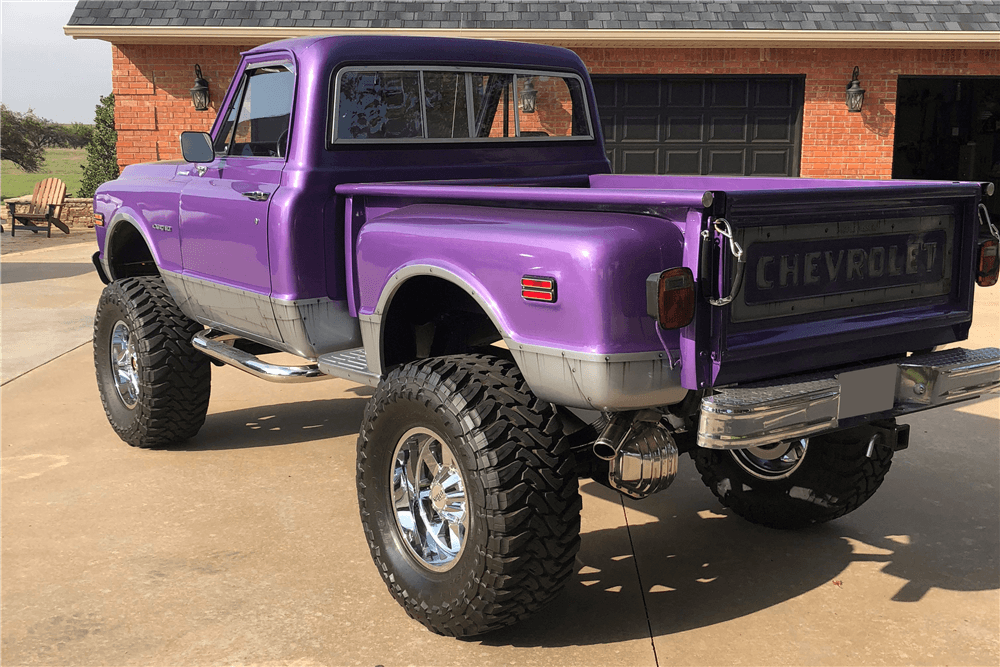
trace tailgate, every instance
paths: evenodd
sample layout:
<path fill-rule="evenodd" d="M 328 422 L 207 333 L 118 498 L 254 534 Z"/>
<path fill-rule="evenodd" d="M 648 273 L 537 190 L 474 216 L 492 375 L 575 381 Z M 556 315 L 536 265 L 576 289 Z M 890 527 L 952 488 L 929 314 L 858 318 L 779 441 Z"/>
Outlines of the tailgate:
<path fill-rule="evenodd" d="M 972 317 L 974 245 L 978 230 L 976 208 L 982 191 L 977 183 L 888 185 L 884 182 L 808 190 L 779 190 L 715 193 L 713 216 L 727 219 L 746 258 L 741 291 L 728 305 L 701 308 L 697 324 L 698 386 L 714 386 L 762 379 L 856 362 L 898 356 L 966 338 Z M 727 296 L 739 270 L 728 243 L 718 233 L 704 235 L 699 272 L 704 298 Z"/>

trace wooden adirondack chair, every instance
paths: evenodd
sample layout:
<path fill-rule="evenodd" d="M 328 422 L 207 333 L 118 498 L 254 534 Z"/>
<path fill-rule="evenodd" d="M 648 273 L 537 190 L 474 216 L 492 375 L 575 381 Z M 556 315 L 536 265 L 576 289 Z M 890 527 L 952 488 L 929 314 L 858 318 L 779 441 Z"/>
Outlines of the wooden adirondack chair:
<path fill-rule="evenodd" d="M 47 223 L 47 237 L 51 237 L 51 230 L 53 225 L 65 233 L 70 234 L 68 226 L 58 219 L 65 199 L 66 184 L 57 178 L 49 178 L 38 182 L 35 186 L 29 207 L 26 212 L 17 212 L 16 207 L 19 202 L 7 202 L 11 227 L 11 237 L 15 236 L 15 230 L 19 229 L 28 230 L 36 234 L 43 228 L 35 223 Z"/>

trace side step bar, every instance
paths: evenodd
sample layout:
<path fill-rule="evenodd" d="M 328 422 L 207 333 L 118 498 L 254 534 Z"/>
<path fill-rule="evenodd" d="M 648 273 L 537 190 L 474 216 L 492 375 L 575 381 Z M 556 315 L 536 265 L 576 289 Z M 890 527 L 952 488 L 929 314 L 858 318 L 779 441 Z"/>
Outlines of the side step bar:
<path fill-rule="evenodd" d="M 891 418 L 1000 391 L 1000 348 L 971 350 L 955 348 L 912 356 L 895 363 L 847 370 L 827 377 L 803 376 L 782 381 L 721 388 L 717 393 L 702 400 L 697 446 L 712 449 L 740 449 L 800 438 L 863 421 Z"/>
<path fill-rule="evenodd" d="M 369 371 L 364 347 L 360 347 L 325 354 L 318 357 L 318 365 L 321 371 L 329 375 L 346 379 L 373 387 L 378 385 L 381 377 Z"/>
<path fill-rule="evenodd" d="M 364 348 L 356 348 L 326 354 L 319 357 L 318 363 L 290 366 L 279 365 L 268 363 L 249 353 L 235 348 L 233 344 L 239 337 L 212 330 L 205 330 L 195 335 L 191 341 L 194 348 L 220 362 L 233 366 L 258 378 L 277 383 L 301 383 L 337 377 L 376 387 L 381 377 L 372 373 L 368 369 Z"/>
<path fill-rule="evenodd" d="M 308 382 L 325 379 L 329 377 L 321 371 L 317 363 L 298 366 L 284 366 L 267 363 L 256 356 L 235 348 L 232 343 L 239 337 L 212 330 L 206 330 L 195 334 L 191 342 L 193 347 L 216 360 L 235 367 L 261 379 L 281 383 L 291 383 Z"/>

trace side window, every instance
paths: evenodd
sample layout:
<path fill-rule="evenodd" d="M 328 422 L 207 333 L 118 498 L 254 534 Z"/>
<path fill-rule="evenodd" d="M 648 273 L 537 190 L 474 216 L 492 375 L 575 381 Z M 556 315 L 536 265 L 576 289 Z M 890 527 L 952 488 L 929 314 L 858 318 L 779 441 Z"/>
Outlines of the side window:
<path fill-rule="evenodd" d="M 294 88 L 294 74 L 289 65 L 274 65 L 250 70 L 245 74 L 238 94 L 234 97 L 214 146 L 216 154 L 273 157 L 284 157 L 287 149 L 288 131 Z"/>
<path fill-rule="evenodd" d="M 579 77 L 540 72 L 496 71 L 440 71 L 416 69 L 394 70 L 344 69 L 337 78 L 333 141 L 355 142 L 373 140 L 397 142 L 457 140 L 555 140 L 576 138 L 593 139 L 584 86 Z"/>
<path fill-rule="evenodd" d="M 391 139 L 418 138 L 423 136 L 422 117 L 420 106 L 420 74 L 414 71 L 386 72 L 346 72 L 341 76 L 338 104 L 338 139 Z"/>
<path fill-rule="evenodd" d="M 423 72 L 424 90 L 428 138 L 470 138 L 470 111 L 467 100 L 466 74 L 451 72 Z"/>
<path fill-rule="evenodd" d="M 513 85 L 514 75 L 505 73 L 483 74 L 471 74 L 473 92 L 475 125 L 474 136 L 481 138 L 494 137 L 516 137 L 515 124 Z"/>
<path fill-rule="evenodd" d="M 586 118 L 584 113 L 583 90 L 579 80 L 540 75 L 538 76 L 518 76 L 517 80 L 519 107 L 519 136 L 556 137 L 585 136 L 589 131 Z"/>

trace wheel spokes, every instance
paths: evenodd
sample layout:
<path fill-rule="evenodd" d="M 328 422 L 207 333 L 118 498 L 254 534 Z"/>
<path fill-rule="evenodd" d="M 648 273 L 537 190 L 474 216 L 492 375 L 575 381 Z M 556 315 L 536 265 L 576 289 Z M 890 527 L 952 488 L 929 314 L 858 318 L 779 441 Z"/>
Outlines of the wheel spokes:
<path fill-rule="evenodd" d="M 392 480 L 393 505 L 398 526 L 411 552 L 429 569 L 441 571 L 451 568 L 463 550 L 469 522 L 468 503 L 464 480 L 453 452 L 443 439 L 427 429 L 416 428 L 407 431 L 397 444 L 393 461 Z"/>

